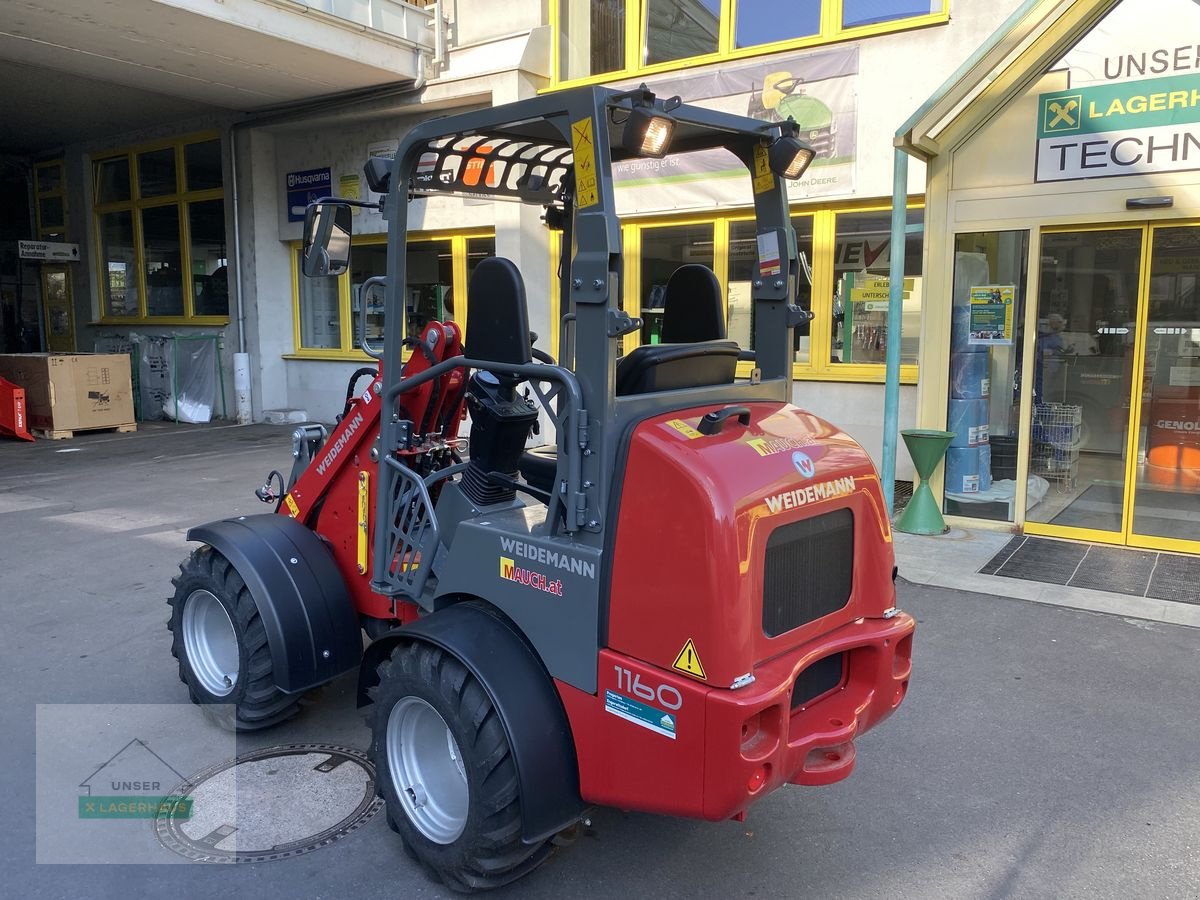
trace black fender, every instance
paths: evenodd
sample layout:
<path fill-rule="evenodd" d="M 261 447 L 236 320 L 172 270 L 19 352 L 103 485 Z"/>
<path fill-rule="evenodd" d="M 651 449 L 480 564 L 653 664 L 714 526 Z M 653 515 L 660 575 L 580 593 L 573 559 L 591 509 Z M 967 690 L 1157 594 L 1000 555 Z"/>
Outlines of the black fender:
<path fill-rule="evenodd" d="M 208 544 L 225 556 L 244 580 L 261 615 L 271 655 L 276 686 L 285 693 L 300 693 L 322 684 L 356 667 L 362 656 L 362 636 L 357 614 L 330 550 L 315 533 L 295 519 L 279 514 L 265 514 L 222 520 L 189 529 L 187 539 Z"/>
<path fill-rule="evenodd" d="M 494 608 L 476 601 L 462 601 L 380 636 L 364 653 L 359 682 L 359 706 L 370 702 L 366 692 L 378 683 L 377 667 L 400 642 L 425 641 L 455 656 L 482 684 L 499 715 L 511 747 L 520 788 L 523 824 L 522 839 L 525 844 L 538 844 L 578 821 L 584 809 L 579 792 L 578 765 L 573 737 L 563 705 L 544 665 L 518 629 Z"/>

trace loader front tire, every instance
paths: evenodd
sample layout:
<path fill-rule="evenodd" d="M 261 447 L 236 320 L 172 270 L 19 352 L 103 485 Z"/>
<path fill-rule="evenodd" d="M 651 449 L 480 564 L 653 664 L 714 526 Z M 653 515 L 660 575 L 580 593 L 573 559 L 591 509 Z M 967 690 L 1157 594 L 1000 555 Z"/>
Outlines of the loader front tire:
<path fill-rule="evenodd" d="M 483 686 L 455 656 L 426 642 L 400 644 L 379 667 L 379 684 L 373 689 L 374 709 L 372 755 L 390 826 L 399 833 L 409 855 L 416 859 L 431 878 L 460 893 L 487 890 L 513 882 L 541 865 L 554 850 L 549 841 L 528 845 L 523 843 L 520 790 L 512 749 L 498 713 Z"/>
<path fill-rule="evenodd" d="M 282 693 L 275 685 L 272 659 L 260 613 L 242 577 L 221 553 L 207 545 L 195 550 L 180 566 L 180 575 L 171 580 L 177 590 L 168 601 L 172 611 L 167 625 L 172 634 L 172 654 L 178 661 L 180 679 L 187 685 L 192 702 L 198 704 L 209 719 L 226 730 L 244 732 L 268 728 L 293 716 L 299 708 L 300 696 Z"/>

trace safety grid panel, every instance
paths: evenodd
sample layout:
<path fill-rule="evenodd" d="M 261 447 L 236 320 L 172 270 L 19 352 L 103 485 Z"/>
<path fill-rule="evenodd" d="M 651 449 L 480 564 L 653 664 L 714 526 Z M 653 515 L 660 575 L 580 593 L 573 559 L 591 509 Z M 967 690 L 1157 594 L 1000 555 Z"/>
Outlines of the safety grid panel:
<path fill-rule="evenodd" d="M 767 637 L 774 637 L 841 609 L 850 599 L 853 576 L 854 542 L 854 524 L 852 511 L 844 508 L 776 528 L 769 536 L 765 553 L 762 628 Z"/>

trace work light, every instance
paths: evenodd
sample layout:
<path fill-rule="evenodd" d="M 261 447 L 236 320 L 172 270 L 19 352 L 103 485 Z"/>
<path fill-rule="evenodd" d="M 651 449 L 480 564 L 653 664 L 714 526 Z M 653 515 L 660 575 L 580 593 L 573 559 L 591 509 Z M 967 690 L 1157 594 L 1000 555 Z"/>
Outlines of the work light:
<path fill-rule="evenodd" d="M 623 147 L 629 152 L 641 156 L 660 158 L 664 156 L 668 150 L 675 123 L 671 117 L 656 113 L 649 107 L 635 105 L 630 113 L 623 132 Z"/>
<path fill-rule="evenodd" d="M 770 168 L 781 177 L 791 180 L 799 179 L 805 172 L 815 156 L 815 152 L 808 144 L 793 136 L 784 136 L 773 142 L 768 151 Z"/>

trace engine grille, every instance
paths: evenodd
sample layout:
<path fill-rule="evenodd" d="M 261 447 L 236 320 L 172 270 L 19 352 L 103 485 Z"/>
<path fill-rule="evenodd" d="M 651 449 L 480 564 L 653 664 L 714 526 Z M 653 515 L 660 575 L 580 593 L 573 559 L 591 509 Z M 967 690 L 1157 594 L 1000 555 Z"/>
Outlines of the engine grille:
<path fill-rule="evenodd" d="M 792 710 L 824 694 L 838 686 L 843 678 L 846 653 L 838 653 L 819 660 L 811 665 L 799 674 L 794 683 L 790 706 Z"/>
<path fill-rule="evenodd" d="M 767 637 L 774 637 L 840 609 L 849 601 L 852 585 L 854 552 L 853 515 L 849 509 L 839 510 L 779 527 L 769 535 L 765 553 L 762 628 Z"/>

